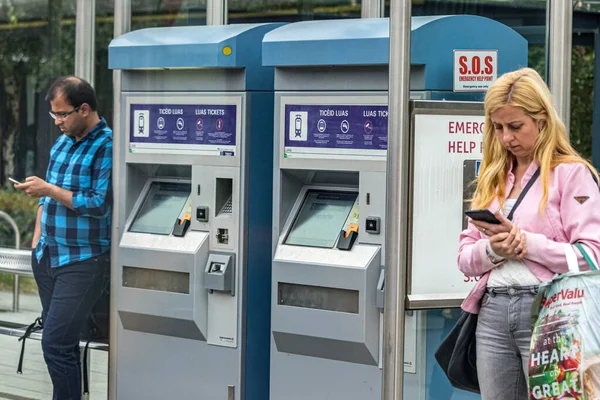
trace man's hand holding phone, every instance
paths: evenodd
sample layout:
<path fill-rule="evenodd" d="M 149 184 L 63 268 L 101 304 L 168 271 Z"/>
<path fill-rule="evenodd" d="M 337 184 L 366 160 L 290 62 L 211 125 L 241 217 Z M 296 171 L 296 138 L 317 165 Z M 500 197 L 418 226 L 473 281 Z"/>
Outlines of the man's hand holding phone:
<path fill-rule="evenodd" d="M 52 185 L 46 183 L 43 179 L 33 176 L 32 177 L 28 177 L 24 183 L 18 182 L 15 184 L 15 188 L 23 191 L 29 196 L 40 197 L 49 195 L 50 189 Z"/>

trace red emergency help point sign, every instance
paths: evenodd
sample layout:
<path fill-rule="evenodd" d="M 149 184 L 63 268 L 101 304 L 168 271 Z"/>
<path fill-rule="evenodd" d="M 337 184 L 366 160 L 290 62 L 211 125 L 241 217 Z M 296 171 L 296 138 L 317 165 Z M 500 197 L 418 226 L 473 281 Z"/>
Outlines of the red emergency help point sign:
<path fill-rule="evenodd" d="M 464 50 L 454 50 L 454 92 L 483 92 L 487 90 L 497 78 L 498 64 L 498 52 L 495 50 L 478 50 L 474 51 Z"/>

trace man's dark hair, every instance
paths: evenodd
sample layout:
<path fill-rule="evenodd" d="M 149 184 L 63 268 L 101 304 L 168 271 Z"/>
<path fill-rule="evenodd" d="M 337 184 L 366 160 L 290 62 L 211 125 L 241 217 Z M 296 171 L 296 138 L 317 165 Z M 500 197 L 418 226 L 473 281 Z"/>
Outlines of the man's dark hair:
<path fill-rule="evenodd" d="M 93 111 L 97 111 L 97 101 L 95 91 L 89 83 L 78 77 L 70 75 L 58 78 L 54 81 L 49 90 L 46 97 L 46 101 L 53 101 L 57 96 L 61 95 L 75 108 L 80 106 L 84 103 L 88 104 Z"/>

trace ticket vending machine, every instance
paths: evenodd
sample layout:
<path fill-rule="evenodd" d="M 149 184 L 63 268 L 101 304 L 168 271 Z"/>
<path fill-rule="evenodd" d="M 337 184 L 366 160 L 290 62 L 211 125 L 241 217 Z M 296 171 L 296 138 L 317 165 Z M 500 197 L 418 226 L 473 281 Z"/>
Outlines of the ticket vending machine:
<path fill-rule="evenodd" d="M 271 311 L 271 400 L 380 400 L 382 395 L 382 350 L 385 240 L 386 236 L 386 170 L 388 101 L 389 19 L 365 19 L 294 23 L 269 32 L 263 40 L 263 65 L 275 67 L 273 259 Z M 419 212 L 411 216 L 410 227 L 429 228 L 429 253 L 442 258 L 442 264 L 419 259 L 420 264 L 410 263 L 413 271 L 424 271 L 441 276 L 451 274 L 444 287 L 407 301 L 414 309 L 441 307 L 443 311 L 406 311 L 405 399 L 448 399 L 453 394 L 443 375 L 436 371 L 432 353 L 447 328 L 437 326 L 440 318 L 452 320 L 452 309 L 468 289 L 456 268 L 456 254 L 462 223 L 463 199 L 469 198 L 468 186 L 475 177 L 477 161 L 481 158 L 482 101 L 485 89 L 500 74 L 527 65 L 527 42 L 512 29 L 487 18 L 465 16 L 413 17 L 411 40 L 411 94 L 413 115 L 411 149 L 402 149 L 411 155 L 411 207 Z M 446 210 L 436 224 L 443 228 L 421 227 L 423 215 L 438 209 Z M 413 281 L 406 292 L 422 294 Z M 448 387 L 449 395 L 439 393 L 437 387 Z M 455 392 L 453 399 L 467 398 Z"/>
<path fill-rule="evenodd" d="M 112 278 L 118 280 L 118 291 L 112 311 L 118 313 L 117 337 L 111 339 L 111 350 L 116 351 L 116 390 L 118 399 L 150 399 L 263 400 L 268 392 L 269 370 L 269 331 L 272 192 L 273 69 L 261 66 L 261 42 L 264 34 L 282 24 L 258 24 L 254 25 L 204 26 L 147 29 L 131 32 L 113 40 L 109 48 L 109 68 L 122 70 L 121 123 L 115 130 L 120 150 L 117 200 L 121 205 L 117 258 L 113 263 Z"/>

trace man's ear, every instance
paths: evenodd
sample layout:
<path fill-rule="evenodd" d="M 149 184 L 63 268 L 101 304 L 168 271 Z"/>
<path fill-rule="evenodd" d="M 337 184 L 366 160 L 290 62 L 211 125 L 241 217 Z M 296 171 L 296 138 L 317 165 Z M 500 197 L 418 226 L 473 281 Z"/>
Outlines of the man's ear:
<path fill-rule="evenodd" d="M 86 103 L 84 103 L 80 106 L 81 114 L 83 117 L 87 117 L 90 114 L 91 110 L 90 106 Z"/>

